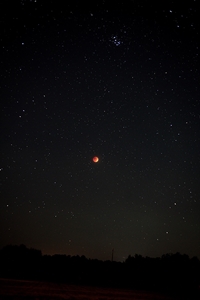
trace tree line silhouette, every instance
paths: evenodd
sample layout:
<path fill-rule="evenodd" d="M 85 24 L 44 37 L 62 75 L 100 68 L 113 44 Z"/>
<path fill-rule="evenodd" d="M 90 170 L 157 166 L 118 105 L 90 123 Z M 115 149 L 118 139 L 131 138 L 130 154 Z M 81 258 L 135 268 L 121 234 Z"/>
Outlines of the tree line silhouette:
<path fill-rule="evenodd" d="M 200 262 L 198 258 L 194 257 L 190 259 L 188 255 L 179 253 L 173 254 L 166 254 L 161 257 L 157 258 L 144 257 L 140 255 L 130 256 L 123 262 L 109 261 L 103 261 L 96 259 L 88 259 L 84 256 L 56 255 L 42 255 L 41 250 L 30 249 L 23 245 L 18 246 L 8 245 L 0 249 L 0 277 L 7 278 L 52 281 L 72 284 L 91 285 L 110 287 L 126 288 L 146 290 L 157 291 L 174 294 L 174 293 L 190 295 L 188 299 L 192 299 L 192 294 L 199 294 L 200 280 Z"/>

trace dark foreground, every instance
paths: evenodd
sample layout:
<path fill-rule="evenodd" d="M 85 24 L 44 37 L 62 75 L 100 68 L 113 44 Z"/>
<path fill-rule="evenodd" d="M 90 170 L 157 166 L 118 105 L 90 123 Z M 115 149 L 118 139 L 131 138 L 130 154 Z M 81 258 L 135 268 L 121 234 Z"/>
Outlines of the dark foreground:
<path fill-rule="evenodd" d="M 60 283 L 54 283 L 35 281 L 16 280 L 10 279 L 0 279 L 0 299 L 13 299 L 50 300 L 62 300 L 99 300 L 129 300 L 127 299 L 136 300 L 172 300 L 177 298 L 168 297 L 164 295 L 150 292 L 134 291 L 125 289 L 92 287 L 85 286 L 71 285 Z"/>
<path fill-rule="evenodd" d="M 181 255 L 180 253 L 163 255 L 161 258 L 145 258 L 140 255 L 130 256 L 124 262 L 106 261 L 102 261 L 95 259 L 88 259 L 82 256 L 52 255 L 54 256 L 42 255 L 41 250 L 29 249 L 25 245 L 16 246 L 9 245 L 0 250 L 0 278 L 8 278 L 0 280 L 0 299 L 102 299 L 163 299 L 200 300 L 200 261 L 195 257 L 191 259 L 186 255 Z M 166 294 L 168 297 L 161 296 Z"/>

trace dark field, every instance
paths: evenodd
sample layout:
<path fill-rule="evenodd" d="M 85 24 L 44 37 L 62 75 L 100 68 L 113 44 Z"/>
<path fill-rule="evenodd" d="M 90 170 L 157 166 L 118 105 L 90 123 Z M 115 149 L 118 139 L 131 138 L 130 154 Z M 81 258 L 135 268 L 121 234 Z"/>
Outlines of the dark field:
<path fill-rule="evenodd" d="M 38 299 L 47 300 L 55 299 L 58 300 L 62 299 L 71 300 L 112 300 L 117 299 L 126 300 L 130 299 L 135 300 L 170 300 L 175 299 L 160 294 L 145 292 L 120 289 L 102 288 L 71 285 L 66 284 L 54 283 L 35 281 L 29 281 L 6 279 L 0 279 L 0 299 L 29 299 L 40 300 Z"/>

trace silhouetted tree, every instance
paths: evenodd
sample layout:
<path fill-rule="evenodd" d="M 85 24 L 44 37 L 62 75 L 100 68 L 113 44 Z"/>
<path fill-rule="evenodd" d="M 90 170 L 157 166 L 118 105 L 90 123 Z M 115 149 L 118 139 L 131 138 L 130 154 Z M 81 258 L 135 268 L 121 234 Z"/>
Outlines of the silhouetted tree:
<path fill-rule="evenodd" d="M 129 255 L 124 263 L 112 261 L 103 261 L 96 259 L 88 259 L 84 256 L 56 255 L 51 256 L 47 255 L 42 256 L 41 250 L 29 249 L 24 245 L 16 246 L 8 245 L 0 250 L 0 277 L 8 277 L 28 279 L 38 279 L 61 282 L 66 282 L 76 284 L 86 284 L 102 286 L 122 287 L 156 291 L 160 291 L 168 293 L 174 293 L 190 295 L 191 298 L 192 293 L 198 292 L 198 287 L 200 283 L 200 262 L 196 256 L 190 259 L 188 255 L 179 253 L 173 254 L 166 254 L 159 258 L 144 257 L 137 254 L 134 256 Z"/>

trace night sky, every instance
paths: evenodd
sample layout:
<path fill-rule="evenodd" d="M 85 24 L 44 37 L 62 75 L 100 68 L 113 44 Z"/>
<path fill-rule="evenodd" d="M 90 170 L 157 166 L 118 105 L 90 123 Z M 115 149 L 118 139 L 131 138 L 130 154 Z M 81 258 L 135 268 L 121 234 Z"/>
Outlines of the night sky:
<path fill-rule="evenodd" d="M 84 255 L 88 258 L 109 259 L 114 248 L 114 260 L 123 261 L 130 255 L 140 254 L 144 256 L 157 257 L 163 254 L 180 252 L 200 258 L 200 95 L 199 48 L 199 18 L 198 1 L 186 0 L 179 5 L 179 1 L 92 1 L 64 1 L 24 0 L 8 1 L 1 1 L 0 24 L 0 74 L 1 138 L 0 173 L 1 177 L 0 200 L 0 247 L 10 244 L 21 244 L 41 250 L 43 254 Z M 97 163 L 93 162 L 94 155 L 100 159 Z"/>

